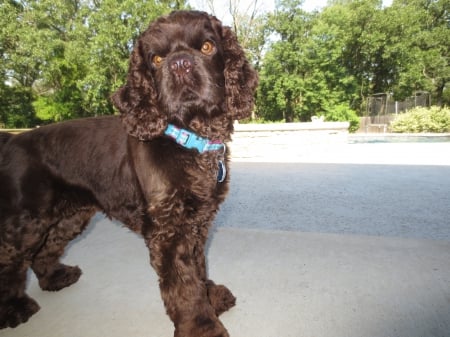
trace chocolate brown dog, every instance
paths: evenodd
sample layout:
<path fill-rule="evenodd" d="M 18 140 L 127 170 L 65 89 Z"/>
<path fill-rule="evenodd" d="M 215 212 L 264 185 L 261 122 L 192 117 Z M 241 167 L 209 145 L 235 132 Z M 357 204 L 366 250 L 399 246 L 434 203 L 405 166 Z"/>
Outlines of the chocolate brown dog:
<path fill-rule="evenodd" d="M 25 293 L 26 274 L 29 267 L 34 271 L 43 290 L 55 291 L 73 284 L 81 275 L 80 268 L 61 264 L 59 260 L 67 243 L 82 232 L 96 212 L 101 211 L 142 235 L 150 251 L 151 263 L 158 275 L 161 293 L 168 315 L 175 324 L 175 337 L 226 337 L 228 333 L 217 317 L 235 304 L 235 298 L 228 289 L 208 280 L 204 252 L 208 231 L 215 215 L 228 190 L 229 178 L 229 160 L 225 143 L 230 141 L 234 120 L 248 117 L 253 109 L 257 75 L 247 61 L 234 33 L 215 18 L 203 12 L 178 11 L 154 21 L 138 40 L 132 53 L 126 85 L 113 94 L 113 102 L 122 115 L 78 120 L 45 126 L 16 136 L 0 135 L 0 328 L 13 327 L 28 320 L 39 308 L 38 304 Z"/>

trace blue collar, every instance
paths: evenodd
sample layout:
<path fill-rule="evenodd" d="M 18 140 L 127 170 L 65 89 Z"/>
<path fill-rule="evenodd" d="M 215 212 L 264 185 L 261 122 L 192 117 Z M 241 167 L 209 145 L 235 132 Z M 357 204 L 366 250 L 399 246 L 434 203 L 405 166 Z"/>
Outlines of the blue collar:
<path fill-rule="evenodd" d="M 185 129 L 179 128 L 171 124 L 169 124 L 164 134 L 174 139 L 177 143 L 186 148 L 191 149 L 195 149 L 202 153 L 209 151 L 216 151 L 221 150 L 225 151 L 225 146 L 223 143 L 216 141 L 212 141 L 206 138 L 201 137 L 196 134 L 195 133 Z"/>

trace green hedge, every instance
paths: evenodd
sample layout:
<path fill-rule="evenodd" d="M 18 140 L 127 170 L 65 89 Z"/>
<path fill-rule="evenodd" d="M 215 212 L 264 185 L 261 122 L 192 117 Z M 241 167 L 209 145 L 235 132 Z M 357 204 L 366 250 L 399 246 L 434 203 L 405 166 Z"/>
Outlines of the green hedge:
<path fill-rule="evenodd" d="M 398 115 L 390 125 L 391 131 L 399 133 L 443 133 L 450 132 L 450 108 L 444 107 L 444 108 L 433 106 L 430 108 L 418 107 L 411 110 L 406 113 Z"/>
<path fill-rule="evenodd" d="M 348 107 L 344 104 L 336 105 L 332 110 L 327 112 L 325 116 L 326 121 L 346 121 L 350 123 L 349 132 L 354 133 L 359 129 L 360 121 L 358 116 L 356 112 Z"/>

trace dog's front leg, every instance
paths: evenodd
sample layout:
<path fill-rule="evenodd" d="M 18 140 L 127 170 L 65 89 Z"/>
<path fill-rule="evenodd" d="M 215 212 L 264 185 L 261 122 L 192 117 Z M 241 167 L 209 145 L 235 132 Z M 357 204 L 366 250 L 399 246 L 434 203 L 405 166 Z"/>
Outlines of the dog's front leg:
<path fill-rule="evenodd" d="M 150 251 L 151 263 L 158 275 L 161 295 L 168 314 L 175 325 L 175 337 L 229 337 L 228 333 L 217 317 L 214 309 L 209 301 L 205 282 L 200 278 L 195 253 L 195 240 L 187 234 L 165 231 L 166 232 L 153 233 L 150 238 L 146 239 Z"/>
<path fill-rule="evenodd" d="M 195 254 L 196 262 L 200 278 L 205 284 L 207 289 L 208 298 L 215 311 L 216 315 L 218 316 L 227 311 L 231 308 L 236 305 L 236 298 L 228 288 L 223 285 L 219 285 L 215 284 L 212 280 L 208 279 L 206 268 L 206 263 L 205 250 L 207 235 L 205 234 L 203 235 L 198 235 L 197 242 L 195 249 Z M 210 228 L 208 226 L 204 228 Z"/>

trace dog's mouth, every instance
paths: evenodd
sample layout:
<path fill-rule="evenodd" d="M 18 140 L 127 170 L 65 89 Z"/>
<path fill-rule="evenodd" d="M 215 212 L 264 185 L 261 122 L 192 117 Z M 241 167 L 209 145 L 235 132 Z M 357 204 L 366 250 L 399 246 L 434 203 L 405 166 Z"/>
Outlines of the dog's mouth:
<path fill-rule="evenodd" d="M 163 108 L 167 113 L 172 114 L 176 114 L 178 110 L 189 108 L 193 106 L 200 105 L 206 101 L 202 98 L 202 94 L 200 90 L 187 86 L 177 86 L 172 89 L 175 89 L 170 93 L 165 92 L 160 94 L 160 102 Z"/>
<path fill-rule="evenodd" d="M 211 117 L 211 109 L 217 111 L 218 107 L 222 107 L 225 99 L 224 86 L 214 85 L 209 81 L 205 81 L 200 83 L 196 83 L 189 81 L 186 83 L 172 83 L 171 90 L 161 92 L 159 98 L 160 106 L 166 113 L 169 118 L 173 117 L 188 124 L 191 119 L 198 116 L 207 117 Z"/>
<path fill-rule="evenodd" d="M 201 98 L 195 93 L 191 91 L 188 91 L 180 95 L 179 99 L 171 101 L 169 104 L 166 104 L 165 109 L 169 120 L 173 121 L 177 125 L 186 127 L 194 118 L 199 116 L 206 117 L 209 115 L 206 106 Z"/>
<path fill-rule="evenodd" d="M 196 87 L 191 85 L 183 85 L 182 87 L 181 85 L 177 91 L 178 95 L 176 100 L 181 103 L 189 104 L 201 100 L 201 90 L 196 89 Z"/>
<path fill-rule="evenodd" d="M 170 100 L 163 103 L 163 109 L 167 113 L 168 121 L 178 126 L 187 128 L 194 119 L 206 120 L 216 116 L 224 112 L 224 95 L 222 99 L 210 99 L 214 97 L 205 95 L 197 91 L 190 88 L 183 88 L 183 90 Z"/>

